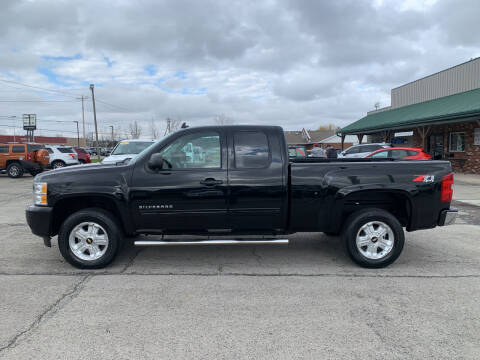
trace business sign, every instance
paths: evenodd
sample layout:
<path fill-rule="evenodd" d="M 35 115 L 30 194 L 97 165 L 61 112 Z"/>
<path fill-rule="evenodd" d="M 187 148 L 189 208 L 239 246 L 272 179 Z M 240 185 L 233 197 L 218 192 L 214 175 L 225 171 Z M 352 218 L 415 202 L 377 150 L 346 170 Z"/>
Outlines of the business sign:
<path fill-rule="evenodd" d="M 36 130 L 36 114 L 23 114 L 23 129 L 26 130 Z"/>
<path fill-rule="evenodd" d="M 474 131 L 474 145 L 480 145 L 480 128 L 475 128 Z"/>
<path fill-rule="evenodd" d="M 413 136 L 413 131 L 406 131 L 404 132 L 398 132 L 393 135 L 396 137 L 402 137 Z"/>

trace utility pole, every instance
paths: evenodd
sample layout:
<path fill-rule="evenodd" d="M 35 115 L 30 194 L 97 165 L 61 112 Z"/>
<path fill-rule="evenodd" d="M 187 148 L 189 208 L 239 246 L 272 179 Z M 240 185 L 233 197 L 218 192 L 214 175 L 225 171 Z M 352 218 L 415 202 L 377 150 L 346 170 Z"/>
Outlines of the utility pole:
<path fill-rule="evenodd" d="M 77 131 L 77 147 L 80 147 L 79 136 L 79 121 L 74 121 L 72 122 L 76 123 Z"/>
<path fill-rule="evenodd" d="M 169 118 L 165 119 L 167 120 L 167 126 L 165 131 L 164 136 L 171 133 L 171 119 Z"/>
<path fill-rule="evenodd" d="M 83 138 L 86 139 L 85 126 L 84 108 L 84 97 L 82 94 L 81 98 L 82 104 L 82 117 L 83 133 Z"/>
<path fill-rule="evenodd" d="M 112 140 L 113 144 L 115 142 L 114 137 L 114 126 L 110 125 L 109 127 L 111 128 L 111 132 Z M 114 144 L 113 145 L 114 147 Z"/>
<path fill-rule="evenodd" d="M 96 111 L 94 93 L 94 84 L 90 84 L 90 88 L 92 95 L 93 110 L 94 116 L 95 131 L 96 141 L 96 150 L 98 159 L 100 162 L 100 154 L 98 140 L 98 131 L 96 115 Z"/>

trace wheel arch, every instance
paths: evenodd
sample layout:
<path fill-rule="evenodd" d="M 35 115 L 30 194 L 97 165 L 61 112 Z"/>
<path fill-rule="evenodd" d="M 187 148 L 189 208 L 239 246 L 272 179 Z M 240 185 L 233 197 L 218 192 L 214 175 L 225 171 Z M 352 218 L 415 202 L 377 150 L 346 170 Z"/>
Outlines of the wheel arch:
<path fill-rule="evenodd" d="M 401 225 L 408 230 L 411 228 L 413 219 L 415 218 L 415 211 L 411 194 L 407 191 L 403 189 L 359 189 L 337 197 L 333 209 L 331 221 L 331 231 L 340 232 L 343 224 L 350 214 L 362 209 L 373 208 L 382 209 L 387 211 L 397 218 Z"/>
<path fill-rule="evenodd" d="M 128 216 L 123 208 L 113 196 L 103 195 L 73 195 L 58 199 L 53 206 L 51 231 L 52 236 L 58 234 L 61 224 L 72 214 L 80 210 L 90 208 L 95 208 L 104 210 L 112 214 L 114 219 L 125 234 L 129 234 L 133 233 L 133 228 Z"/>

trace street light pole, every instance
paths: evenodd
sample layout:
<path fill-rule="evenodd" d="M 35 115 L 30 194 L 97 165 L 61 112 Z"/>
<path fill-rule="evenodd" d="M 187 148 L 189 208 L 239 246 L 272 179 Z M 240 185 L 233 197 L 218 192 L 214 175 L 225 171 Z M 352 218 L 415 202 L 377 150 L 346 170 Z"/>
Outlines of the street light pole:
<path fill-rule="evenodd" d="M 76 123 L 77 131 L 77 147 L 80 147 L 79 136 L 79 121 L 74 121 L 72 122 Z"/>
<path fill-rule="evenodd" d="M 111 125 L 109 126 L 111 129 L 112 142 L 115 142 L 114 137 L 114 126 Z"/>
<path fill-rule="evenodd" d="M 96 147 L 97 157 L 100 162 L 100 153 L 98 143 L 98 131 L 96 115 L 96 111 L 94 93 L 94 84 L 90 84 L 90 88 L 92 95 L 93 110 L 94 116 L 95 131 L 96 141 Z"/>

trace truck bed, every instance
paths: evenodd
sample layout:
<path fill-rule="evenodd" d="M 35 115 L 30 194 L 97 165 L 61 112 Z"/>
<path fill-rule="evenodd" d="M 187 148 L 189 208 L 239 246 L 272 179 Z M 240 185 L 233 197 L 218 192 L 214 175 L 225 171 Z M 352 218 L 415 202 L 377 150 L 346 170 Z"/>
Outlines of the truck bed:
<path fill-rule="evenodd" d="M 439 211 L 449 206 L 439 200 L 442 177 L 452 172 L 449 161 L 374 159 L 333 159 L 313 158 L 299 161 L 291 161 L 289 165 L 290 181 L 290 221 L 292 231 L 300 231 L 310 228 L 312 223 L 319 224 L 319 231 L 338 232 L 341 225 L 337 219 L 344 219 L 345 215 L 365 207 L 383 208 L 407 220 L 402 224 L 409 230 L 432 228 L 437 225 Z"/>

